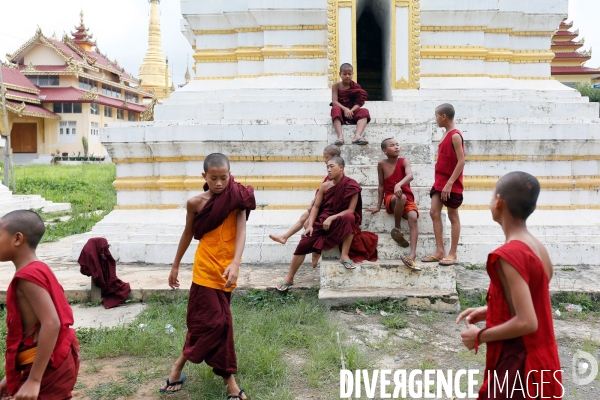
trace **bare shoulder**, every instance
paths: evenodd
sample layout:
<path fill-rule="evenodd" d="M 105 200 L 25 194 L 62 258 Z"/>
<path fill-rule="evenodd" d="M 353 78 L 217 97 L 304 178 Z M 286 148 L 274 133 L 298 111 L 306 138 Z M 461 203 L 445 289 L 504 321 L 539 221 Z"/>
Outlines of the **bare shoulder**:
<path fill-rule="evenodd" d="M 549 279 L 551 279 L 553 275 L 553 265 L 549 255 L 548 251 L 541 241 L 534 237 L 533 239 L 536 247 L 537 253 L 548 275 Z"/>
<path fill-rule="evenodd" d="M 327 181 L 322 184 L 321 187 L 322 190 L 326 190 L 334 186 L 334 185 L 333 181 Z"/>
<path fill-rule="evenodd" d="M 341 82 L 337 82 L 332 85 L 332 89 L 334 88 L 338 89 L 341 84 Z"/>
<path fill-rule="evenodd" d="M 410 166 L 410 160 L 409 162 L 408 158 L 404 158 L 403 162 L 403 166 L 406 167 Z"/>
<path fill-rule="evenodd" d="M 386 161 L 387 160 L 383 159 L 378 162 L 378 169 L 382 170 L 386 164 Z"/>
<path fill-rule="evenodd" d="M 198 212 L 203 208 L 206 203 L 210 198 L 209 192 L 207 192 L 191 197 L 187 202 L 187 211 Z"/>

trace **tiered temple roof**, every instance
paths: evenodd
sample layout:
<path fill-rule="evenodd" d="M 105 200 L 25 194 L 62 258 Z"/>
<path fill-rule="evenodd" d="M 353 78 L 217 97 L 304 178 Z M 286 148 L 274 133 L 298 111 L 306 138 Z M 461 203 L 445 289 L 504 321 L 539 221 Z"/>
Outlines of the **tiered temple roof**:
<path fill-rule="evenodd" d="M 557 79 L 562 80 L 572 81 L 572 78 L 566 78 L 565 76 L 570 76 L 577 75 L 584 79 L 588 75 L 591 82 L 596 79 L 600 78 L 600 70 L 584 66 L 585 62 L 591 59 L 591 49 L 588 51 L 579 51 L 584 45 L 584 39 L 577 40 L 579 34 L 579 30 L 571 31 L 574 22 L 569 22 L 563 21 L 552 38 L 552 43 L 551 48 L 555 55 L 551 68 L 552 75 L 557 77 Z"/>
<path fill-rule="evenodd" d="M 48 110 L 41 106 L 40 93 L 40 89 L 31 83 L 29 79 L 25 76 L 14 66 L 10 66 L 0 65 L 2 69 L 2 78 L 6 91 L 6 103 L 7 111 L 22 116 L 26 116 L 57 119 L 61 119 L 58 115 Z"/>

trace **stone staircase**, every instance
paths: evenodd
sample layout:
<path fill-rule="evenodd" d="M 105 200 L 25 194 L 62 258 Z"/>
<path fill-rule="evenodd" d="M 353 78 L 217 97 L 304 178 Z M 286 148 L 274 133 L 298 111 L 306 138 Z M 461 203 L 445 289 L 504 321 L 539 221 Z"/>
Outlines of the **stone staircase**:
<path fill-rule="evenodd" d="M 40 210 L 44 213 L 55 212 L 70 211 L 72 206 L 68 203 L 54 203 L 45 199 L 38 195 L 13 195 L 6 186 L 0 184 L 0 217 L 12 211 L 23 209 L 29 209 Z"/>

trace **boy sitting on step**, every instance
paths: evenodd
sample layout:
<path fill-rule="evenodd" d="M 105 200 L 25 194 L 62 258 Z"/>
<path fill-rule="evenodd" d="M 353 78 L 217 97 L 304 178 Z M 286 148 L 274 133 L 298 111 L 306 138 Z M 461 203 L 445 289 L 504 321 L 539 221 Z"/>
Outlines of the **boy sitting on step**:
<path fill-rule="evenodd" d="M 354 138 L 352 140 L 352 144 L 359 145 L 367 145 L 368 141 L 362 138 L 362 134 L 367 124 L 371 119 L 368 109 L 362 108 L 368 97 L 367 92 L 361 88 L 361 86 L 352 80 L 353 72 L 353 68 L 351 64 L 345 63 L 340 66 L 340 74 L 341 82 L 335 83 L 332 87 L 332 104 L 331 115 L 336 133 L 338 137 L 334 144 L 340 146 L 344 144 L 344 140 L 342 130 L 342 124 L 352 124 L 357 126 Z"/>
<path fill-rule="evenodd" d="M 395 227 L 391 231 L 392 238 L 404 248 L 408 247 L 409 243 L 406 239 L 401 229 L 401 223 L 402 217 L 408 221 L 410 232 L 410 252 L 408 257 L 402 256 L 403 263 L 408 267 L 415 270 L 421 270 L 415 266 L 418 227 L 417 220 L 419 216 L 418 208 L 414 201 L 414 196 L 409 185 L 413 178 L 413 173 L 408 159 L 399 157 L 400 149 L 398 142 L 392 138 L 382 140 L 381 147 L 382 151 L 388 157 L 378 162 L 378 174 L 379 182 L 377 207 L 369 210 L 372 214 L 379 212 L 383 203 L 388 214 L 394 214 Z"/>

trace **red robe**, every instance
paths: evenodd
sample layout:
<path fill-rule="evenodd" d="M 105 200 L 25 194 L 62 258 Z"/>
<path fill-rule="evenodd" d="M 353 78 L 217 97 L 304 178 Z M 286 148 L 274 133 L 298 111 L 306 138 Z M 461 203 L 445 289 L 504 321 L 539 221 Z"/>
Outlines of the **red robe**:
<path fill-rule="evenodd" d="M 84 275 L 92 277 L 95 285 L 101 288 L 101 292 L 103 304 L 106 309 L 118 306 L 126 301 L 131 291 L 129 283 L 123 282 L 117 277 L 116 270 L 116 263 L 109 250 L 109 244 L 105 238 L 91 238 L 83 248 L 78 261 L 81 267 L 80 272 Z"/>
<path fill-rule="evenodd" d="M 540 387 L 543 378 L 543 398 L 561 398 L 564 394 L 561 384 L 562 377 L 557 345 L 554 332 L 549 290 L 549 280 L 542 262 L 525 243 L 518 241 L 511 241 L 498 248 L 488 256 L 487 271 L 491 279 L 487 297 L 488 308 L 485 327 L 490 328 L 503 324 L 512 318 L 497 271 L 499 267 L 499 258 L 503 259 L 517 270 L 529 286 L 538 323 L 538 328 L 536 332 L 515 339 L 487 343 L 486 366 L 483 384 L 479 392 L 479 400 L 494 399 L 494 371 L 500 372 L 499 378 L 501 383 L 506 371 L 522 370 L 520 377 L 525 389 L 528 385 L 530 395 L 536 394 L 536 383 Z M 488 371 L 491 375 L 490 396 L 488 398 Z M 512 390 L 514 381 L 509 381 L 509 386 Z M 542 379 L 541 370 L 550 371 L 545 373 Z M 527 377 L 531 370 L 531 376 L 527 382 Z M 515 391 L 515 396 L 523 392 Z M 516 387 L 521 387 L 517 382 Z M 501 399 L 506 397 L 495 397 Z"/>
<path fill-rule="evenodd" d="M 333 122 L 338 117 L 343 123 L 356 124 L 360 119 L 367 118 L 367 123 L 371 120 L 369 111 L 363 107 L 368 97 L 368 93 L 362 89 L 360 85 L 353 81 L 351 81 L 349 90 L 338 90 L 338 102 L 351 110 L 357 104 L 360 108 L 353 112 L 354 116 L 351 120 L 347 119 L 344 114 L 341 107 L 330 104 L 332 106 L 331 115 Z"/>
<path fill-rule="evenodd" d="M 23 332 L 21 317 L 17 302 L 16 289 L 17 278 L 30 281 L 46 290 L 50 295 L 57 312 L 61 325 L 57 341 L 42 380 L 39 399 L 60 400 L 71 398 L 71 392 L 76 382 L 79 366 L 78 345 L 74 329 L 69 327 L 74 323 L 72 310 L 64 294 L 64 290 L 49 267 L 45 263 L 37 261 L 29 264 L 16 273 L 8 288 L 6 304 L 7 314 L 6 361 L 5 365 L 8 391 L 11 395 L 15 394 L 23 383 L 27 380 L 32 363 L 21 366 L 17 365 L 17 354 L 36 347 L 37 343 L 33 342 L 35 332 L 39 326 L 34 327 L 33 331 Z"/>
<path fill-rule="evenodd" d="M 453 146 L 452 137 L 456 134 L 461 135 L 463 153 L 464 151 L 464 141 L 461 133 L 457 128 L 448 133 L 442 142 L 438 145 L 438 158 L 435 167 L 435 175 L 433 188 L 437 191 L 441 192 L 453 173 L 458 161 L 456 153 Z M 464 189 L 463 184 L 463 172 L 461 171 L 460 175 L 451 188 L 452 193 L 462 194 Z"/>
<path fill-rule="evenodd" d="M 252 186 L 244 186 L 234 180 L 231 175 L 229 183 L 223 192 L 212 196 L 205 205 L 200 212 L 198 212 L 194 218 L 193 229 L 195 239 L 200 240 L 204 234 L 213 230 L 222 224 L 231 212 L 235 210 L 246 210 L 246 219 L 248 219 L 251 210 L 256 210 L 256 203 L 254 195 L 254 190 Z M 204 190 L 208 191 L 208 184 L 204 184 Z"/>
<path fill-rule="evenodd" d="M 394 188 L 400 181 L 406 177 L 405 167 L 403 166 L 404 158 L 398 158 L 393 174 L 388 177 L 384 179 L 384 198 L 389 195 L 394 194 Z M 406 197 L 408 201 L 414 202 L 414 195 L 412 191 L 409 183 L 401 187 L 403 193 Z"/>

